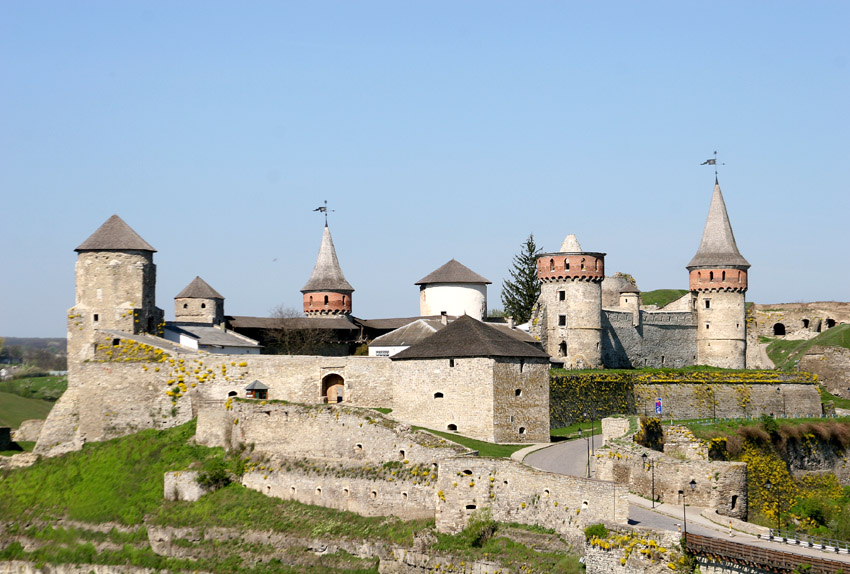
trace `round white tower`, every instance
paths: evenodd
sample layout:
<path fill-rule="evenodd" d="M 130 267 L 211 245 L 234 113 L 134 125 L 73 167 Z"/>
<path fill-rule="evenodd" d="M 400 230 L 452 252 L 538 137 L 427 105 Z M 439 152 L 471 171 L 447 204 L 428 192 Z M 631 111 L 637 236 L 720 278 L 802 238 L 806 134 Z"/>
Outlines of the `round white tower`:
<path fill-rule="evenodd" d="M 583 251 L 575 236 L 571 234 L 566 237 L 559 252 L 541 254 L 537 259 L 538 277 L 542 283 L 539 301 L 545 311 L 536 319 L 544 324 L 534 326 L 549 355 L 563 362 L 566 369 L 602 368 L 601 349 L 601 317 L 602 311 L 601 284 L 604 279 L 604 253 Z"/>
<path fill-rule="evenodd" d="M 415 283 L 420 287 L 420 316 L 435 316 L 443 313 L 454 316 L 468 315 L 480 321 L 487 315 L 487 286 L 491 282 L 454 259 L 451 260 Z"/>

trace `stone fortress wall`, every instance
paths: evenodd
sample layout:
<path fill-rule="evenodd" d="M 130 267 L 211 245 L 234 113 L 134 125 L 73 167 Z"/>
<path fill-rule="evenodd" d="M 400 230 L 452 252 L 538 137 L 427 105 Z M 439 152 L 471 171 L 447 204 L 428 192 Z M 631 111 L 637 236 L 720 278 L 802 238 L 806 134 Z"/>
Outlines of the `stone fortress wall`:
<path fill-rule="evenodd" d="M 629 490 L 648 498 L 655 496 L 656 501 L 665 503 L 682 504 L 684 496 L 685 503 L 714 509 L 721 515 L 747 520 L 747 476 L 745 463 L 736 462 L 708 461 L 706 446 L 693 436 L 686 427 L 665 428 L 665 439 L 670 438 L 670 446 L 665 442 L 663 454 L 643 447 L 633 442 L 633 433 L 609 440 L 596 453 L 597 474 L 600 480 L 614 481 L 628 485 Z M 603 437 L 616 434 L 613 429 L 606 434 L 605 427 L 614 425 L 618 431 L 622 429 L 622 419 L 602 419 Z M 693 480 L 696 487 L 692 490 L 688 484 Z M 643 453 L 647 455 L 646 463 L 642 457 Z"/>
<path fill-rule="evenodd" d="M 833 326 L 844 323 L 850 323 L 850 302 L 813 302 L 809 303 L 753 304 L 749 316 L 749 328 L 755 332 L 758 336 L 771 337 L 781 336 L 789 339 L 810 339 L 825 331 Z"/>
<path fill-rule="evenodd" d="M 641 310 L 636 314 L 627 310 L 604 309 L 602 317 L 602 345 L 603 363 L 609 368 L 640 368 L 644 367 L 663 368 L 678 368 L 695 364 L 696 360 L 696 315 L 692 312 L 653 312 Z"/>

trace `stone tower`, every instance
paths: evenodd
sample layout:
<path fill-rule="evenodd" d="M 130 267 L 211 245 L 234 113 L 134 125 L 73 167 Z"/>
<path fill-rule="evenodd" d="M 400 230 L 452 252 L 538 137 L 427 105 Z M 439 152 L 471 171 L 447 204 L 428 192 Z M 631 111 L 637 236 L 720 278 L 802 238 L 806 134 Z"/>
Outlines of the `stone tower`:
<path fill-rule="evenodd" d="M 76 265 L 76 303 L 68 312 L 68 359 L 86 360 L 93 357 L 96 331 L 103 330 L 119 331 L 134 334 L 146 332 L 156 334 L 163 320 L 163 312 L 155 306 L 156 269 L 153 260 L 154 248 L 143 239 L 118 216 L 114 214 L 75 250 L 78 254 Z"/>
<path fill-rule="evenodd" d="M 746 367 L 746 324 L 745 293 L 747 289 L 747 271 L 750 265 L 738 250 L 719 184 L 716 180 L 708 215 L 698 251 L 688 265 L 689 283 L 697 315 L 697 364 L 726 368 L 742 369 Z"/>
<path fill-rule="evenodd" d="M 542 254 L 537 261 L 538 277 L 542 283 L 538 306 L 543 311 L 535 316 L 533 330 L 539 337 L 549 355 L 563 361 L 565 368 L 601 368 L 602 311 L 601 284 L 604 279 L 604 253 L 583 251 L 575 235 L 567 235 L 559 252 Z"/>
<path fill-rule="evenodd" d="M 420 316 L 432 316 L 444 313 L 455 316 L 468 315 L 480 321 L 487 315 L 487 286 L 491 282 L 454 259 L 451 260 L 415 283 L 420 287 Z"/>
<path fill-rule="evenodd" d="M 306 285 L 302 288 L 304 311 L 307 316 L 349 316 L 352 311 L 352 294 L 354 290 L 345 278 L 339 264 L 330 232 L 326 222 L 324 229 L 321 244 L 314 269 Z"/>
<path fill-rule="evenodd" d="M 224 319 L 224 297 L 215 290 L 200 277 L 196 276 L 175 298 L 175 318 L 177 322 L 210 324 L 217 325 L 222 323 Z"/>

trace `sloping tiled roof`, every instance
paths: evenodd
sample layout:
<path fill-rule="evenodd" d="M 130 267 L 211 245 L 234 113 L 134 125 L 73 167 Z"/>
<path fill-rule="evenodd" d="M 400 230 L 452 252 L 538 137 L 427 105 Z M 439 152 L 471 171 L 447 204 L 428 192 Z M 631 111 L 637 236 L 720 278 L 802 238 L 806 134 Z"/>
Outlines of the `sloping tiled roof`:
<path fill-rule="evenodd" d="M 411 346 L 421 341 L 435 333 L 437 331 L 445 327 L 439 319 L 419 319 L 383 335 L 378 337 L 371 341 L 370 346 L 382 347 L 403 346 Z"/>
<path fill-rule="evenodd" d="M 199 276 L 196 276 L 182 291 L 175 296 L 175 299 L 180 298 L 190 298 L 223 299 L 225 298 L 215 290 Z"/>
<path fill-rule="evenodd" d="M 345 278 L 339 264 L 332 238 L 327 224 L 324 228 L 320 248 L 315 265 L 310 278 L 303 288 L 301 292 L 314 291 L 341 291 L 354 292 L 353 288 Z"/>
<path fill-rule="evenodd" d="M 429 337 L 391 357 L 392 360 L 398 360 L 432 358 L 485 357 L 505 356 L 510 357 L 548 359 L 548 355 L 542 351 L 505 333 L 469 316 L 465 315 Z"/>
<path fill-rule="evenodd" d="M 421 285 L 439 283 L 462 283 L 485 284 L 491 284 L 491 282 L 454 259 L 451 260 L 415 283 L 415 285 Z"/>
<path fill-rule="evenodd" d="M 275 329 L 296 330 L 319 329 L 356 331 L 360 329 L 351 322 L 344 318 L 330 317 L 300 317 L 284 318 L 237 316 L 227 316 L 229 326 L 234 329 Z"/>
<path fill-rule="evenodd" d="M 258 342 L 238 334 L 227 332 L 217 327 L 201 325 L 197 325 L 180 324 L 178 325 L 167 325 L 166 329 L 179 333 L 187 334 L 191 337 L 197 340 L 200 345 L 218 347 L 241 347 L 254 348 L 260 346 Z"/>
<path fill-rule="evenodd" d="M 132 228 L 117 215 L 111 215 L 97 230 L 74 250 L 79 251 L 118 250 L 130 250 L 156 252 L 154 248 L 137 234 Z"/>
<path fill-rule="evenodd" d="M 687 266 L 688 269 L 699 267 L 724 267 L 728 266 L 749 268 L 750 264 L 739 252 L 731 226 L 725 204 L 718 182 L 716 181 L 708 214 L 701 241 L 697 253 Z"/>
<path fill-rule="evenodd" d="M 441 320 L 441 316 L 437 315 L 410 317 L 390 318 L 374 319 L 351 318 L 358 324 L 368 329 L 381 330 L 397 329 L 421 319 L 431 320 L 432 319 Z M 453 320 L 457 316 L 447 316 L 449 321 Z"/>
<path fill-rule="evenodd" d="M 267 390 L 270 388 L 269 387 L 258 380 L 254 380 L 253 382 L 246 387 L 245 386 L 245 390 Z"/>

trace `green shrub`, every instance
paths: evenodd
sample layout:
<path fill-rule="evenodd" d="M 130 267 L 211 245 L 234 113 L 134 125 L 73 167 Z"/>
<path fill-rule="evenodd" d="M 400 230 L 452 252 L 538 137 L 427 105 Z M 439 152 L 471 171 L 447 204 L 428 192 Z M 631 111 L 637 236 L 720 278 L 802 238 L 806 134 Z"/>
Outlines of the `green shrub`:
<path fill-rule="evenodd" d="M 497 524 L 492 518 L 491 508 L 485 507 L 475 511 L 471 516 L 466 527 L 462 532 L 462 536 L 468 541 L 469 545 L 475 548 L 481 548 L 493 535 L 497 529 Z"/>
<path fill-rule="evenodd" d="M 197 483 L 201 486 L 211 490 L 216 490 L 224 487 L 231 483 L 231 478 L 227 462 L 220 458 L 214 458 L 205 462 L 200 473 L 198 474 Z"/>
<path fill-rule="evenodd" d="M 584 532 L 586 540 L 590 540 L 594 538 L 604 539 L 608 537 L 609 532 L 607 528 L 601 523 L 596 523 L 598 524 L 593 524 L 585 528 Z"/>

